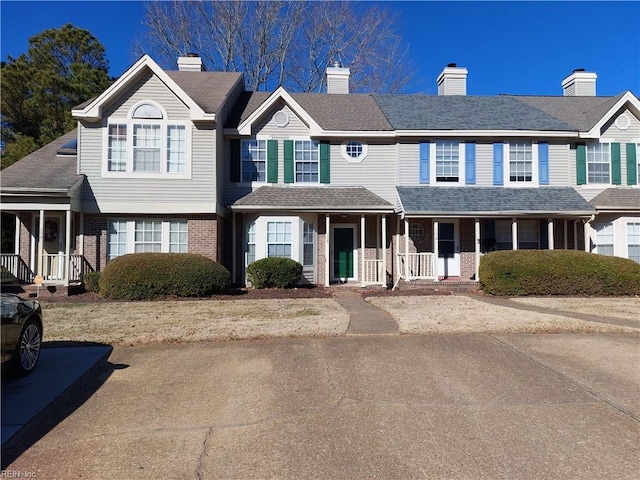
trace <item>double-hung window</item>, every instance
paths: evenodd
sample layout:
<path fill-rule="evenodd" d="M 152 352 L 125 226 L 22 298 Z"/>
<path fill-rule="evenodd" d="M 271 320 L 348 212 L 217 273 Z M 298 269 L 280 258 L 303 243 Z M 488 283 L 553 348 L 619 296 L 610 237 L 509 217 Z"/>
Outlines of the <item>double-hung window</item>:
<path fill-rule="evenodd" d="M 627 224 L 627 238 L 628 258 L 635 261 L 635 262 L 640 263 L 640 222 L 631 222 Z"/>
<path fill-rule="evenodd" d="M 292 222 L 284 222 L 277 221 L 273 222 L 267 222 L 267 257 L 280 257 L 291 258 L 292 244 Z"/>
<path fill-rule="evenodd" d="M 296 140 L 294 143 L 295 182 L 300 183 L 319 183 L 319 144 L 317 141 L 305 140 Z"/>
<path fill-rule="evenodd" d="M 241 140 L 242 179 L 243 182 L 266 182 L 266 165 L 267 155 L 266 140 L 260 140 L 252 139 L 250 140 Z"/>
<path fill-rule="evenodd" d="M 129 219 L 125 220 L 108 220 L 108 260 L 129 253 L 150 252 L 187 253 L 188 249 L 188 236 L 187 221 L 182 219 L 163 220 L 153 219 Z"/>
<path fill-rule="evenodd" d="M 586 144 L 587 180 L 589 184 L 609 184 L 611 180 L 611 166 L 610 144 L 605 143 Z"/>
<path fill-rule="evenodd" d="M 613 226 L 610 222 L 609 224 L 601 224 L 595 226 L 596 232 L 596 239 L 597 253 L 603 255 L 614 256 L 614 237 Z"/>
<path fill-rule="evenodd" d="M 303 222 L 303 260 L 302 264 L 305 266 L 311 266 L 315 264 L 315 260 L 314 255 L 315 255 L 314 234 L 314 227 L 313 223 Z"/>
<path fill-rule="evenodd" d="M 436 141 L 436 182 L 458 182 L 460 173 L 459 142 L 457 141 Z"/>
<path fill-rule="evenodd" d="M 539 249 L 539 222 L 535 220 L 520 220 L 518 223 L 518 248 L 523 250 L 526 249 Z"/>
<path fill-rule="evenodd" d="M 247 245 L 245 266 L 248 266 L 256 260 L 256 227 L 255 222 L 251 222 L 248 226 L 247 231 Z"/>
<path fill-rule="evenodd" d="M 126 119 L 112 118 L 106 129 L 106 160 L 103 172 L 109 175 L 113 174 L 152 175 L 184 175 L 189 173 L 189 132 L 186 121 L 169 121 L 166 112 L 154 103 L 146 102 L 134 106 Z"/>
<path fill-rule="evenodd" d="M 496 250 L 513 250 L 512 231 L 512 222 L 507 220 L 497 220 L 495 224 Z"/>
<path fill-rule="evenodd" d="M 533 182 L 533 150 L 531 142 L 511 142 L 509 145 L 509 178 L 510 182 Z"/>

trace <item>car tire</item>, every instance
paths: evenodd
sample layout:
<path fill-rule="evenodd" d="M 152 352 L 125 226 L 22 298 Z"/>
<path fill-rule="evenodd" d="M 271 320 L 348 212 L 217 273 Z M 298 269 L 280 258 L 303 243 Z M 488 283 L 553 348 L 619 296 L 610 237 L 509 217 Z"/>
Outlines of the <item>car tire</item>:
<path fill-rule="evenodd" d="M 33 318 L 29 318 L 25 323 L 20 335 L 18 345 L 16 346 L 13 373 L 18 376 L 23 376 L 32 372 L 38 363 L 41 349 L 42 337 L 42 328 L 39 322 Z"/>

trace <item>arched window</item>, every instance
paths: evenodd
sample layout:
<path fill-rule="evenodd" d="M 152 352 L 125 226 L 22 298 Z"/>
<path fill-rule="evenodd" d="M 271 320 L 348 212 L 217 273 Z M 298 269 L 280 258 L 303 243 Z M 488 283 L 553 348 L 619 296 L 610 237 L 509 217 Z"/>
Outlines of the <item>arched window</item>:
<path fill-rule="evenodd" d="M 131 113 L 132 118 L 141 119 L 162 119 L 163 117 L 162 111 L 155 105 L 148 103 L 143 103 L 134 108 L 132 115 Z"/>

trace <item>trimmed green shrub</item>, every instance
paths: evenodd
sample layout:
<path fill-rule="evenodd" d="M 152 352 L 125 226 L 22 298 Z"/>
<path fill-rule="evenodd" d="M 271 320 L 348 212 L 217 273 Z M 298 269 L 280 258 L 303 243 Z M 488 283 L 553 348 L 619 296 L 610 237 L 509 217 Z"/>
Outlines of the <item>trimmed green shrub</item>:
<path fill-rule="evenodd" d="M 292 287 L 299 282 L 302 276 L 303 267 L 300 263 L 288 258 L 273 257 L 269 257 L 252 262 L 247 268 L 247 276 L 253 287 L 257 289 L 268 288 L 287 288 Z"/>
<path fill-rule="evenodd" d="M 85 289 L 87 292 L 92 292 L 99 293 L 99 283 L 101 271 L 92 271 L 84 274 L 83 280 Z"/>
<path fill-rule="evenodd" d="M 481 257 L 479 269 L 480 284 L 483 291 L 488 294 L 510 296 L 535 295 L 589 295 L 596 296 L 619 295 L 640 295 L 640 264 L 631 260 L 571 250 L 521 250 L 492 252 Z"/>
<path fill-rule="evenodd" d="M 223 293 L 230 287 L 230 273 L 225 267 L 210 259 L 201 255 L 176 253 L 139 253 L 120 256 L 111 261 L 101 273 L 99 282 L 100 294 L 108 298 L 134 300 L 139 300 L 170 296 L 179 297 L 197 297 Z"/>

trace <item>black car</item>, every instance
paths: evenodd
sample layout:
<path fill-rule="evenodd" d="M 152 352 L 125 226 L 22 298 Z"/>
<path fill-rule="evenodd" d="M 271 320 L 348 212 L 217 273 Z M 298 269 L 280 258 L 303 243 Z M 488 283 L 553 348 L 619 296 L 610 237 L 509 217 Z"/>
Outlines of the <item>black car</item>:
<path fill-rule="evenodd" d="M 41 305 L 36 301 L 26 300 L 14 294 L 0 293 L 2 340 L 1 338 L 1 354 L 2 368 L 9 368 L 14 374 L 22 376 L 31 373 L 36 366 L 40 355 L 43 330 Z"/>

